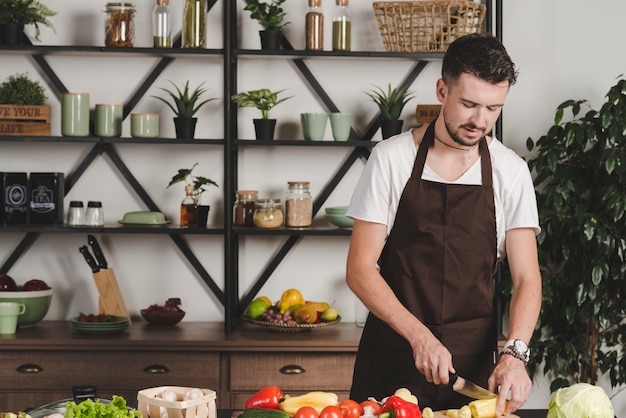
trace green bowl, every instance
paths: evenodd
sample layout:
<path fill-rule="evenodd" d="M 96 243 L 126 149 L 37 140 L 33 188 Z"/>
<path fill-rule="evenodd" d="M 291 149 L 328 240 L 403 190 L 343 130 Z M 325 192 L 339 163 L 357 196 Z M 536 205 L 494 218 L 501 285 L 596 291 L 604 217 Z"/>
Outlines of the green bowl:
<path fill-rule="evenodd" d="M 168 223 L 163 213 L 159 212 L 143 211 L 138 211 L 134 212 L 128 212 L 124 214 L 123 219 L 117 222 L 122 224 L 139 225 L 163 225 Z"/>
<path fill-rule="evenodd" d="M 23 328 L 33 326 L 44 318 L 48 311 L 51 301 L 53 293 L 52 289 L 46 289 L 48 290 L 34 291 L 0 291 L 0 302 L 15 302 L 25 304 L 25 313 L 19 316 L 18 319 L 17 326 Z"/>
<path fill-rule="evenodd" d="M 338 215 L 332 214 L 326 214 L 325 216 L 328 221 L 332 224 L 340 228 L 352 228 L 354 225 L 354 220 L 342 214 Z"/>
<path fill-rule="evenodd" d="M 332 214 L 341 215 L 345 214 L 348 208 L 348 206 L 339 206 L 337 207 L 327 207 L 325 210 L 326 214 Z"/>

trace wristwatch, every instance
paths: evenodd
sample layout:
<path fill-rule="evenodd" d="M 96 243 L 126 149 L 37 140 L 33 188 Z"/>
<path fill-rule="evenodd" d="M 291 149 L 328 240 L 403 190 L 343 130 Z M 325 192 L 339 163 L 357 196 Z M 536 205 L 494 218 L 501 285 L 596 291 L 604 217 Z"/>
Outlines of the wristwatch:
<path fill-rule="evenodd" d="M 502 355 L 504 354 L 511 355 L 515 357 L 524 362 L 524 364 L 528 364 L 530 356 L 530 350 L 527 344 L 523 340 L 519 339 L 511 339 L 504 344 L 504 348 L 500 354 Z"/>

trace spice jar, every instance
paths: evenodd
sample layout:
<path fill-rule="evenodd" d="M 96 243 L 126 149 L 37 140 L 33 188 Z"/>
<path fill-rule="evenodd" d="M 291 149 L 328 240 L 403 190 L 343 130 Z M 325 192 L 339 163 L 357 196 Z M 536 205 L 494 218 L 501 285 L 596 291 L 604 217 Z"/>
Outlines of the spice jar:
<path fill-rule="evenodd" d="M 134 35 L 134 24 L 135 6 L 130 3 L 125 3 L 119 2 L 117 3 L 107 3 L 105 7 L 106 18 L 105 25 L 105 46 L 110 47 L 133 47 Z"/>
<path fill-rule="evenodd" d="M 280 199 L 257 199 L 255 203 L 254 224 L 256 227 L 269 229 L 280 227 L 283 223 L 284 217 Z"/>
<path fill-rule="evenodd" d="M 84 206 L 82 201 L 71 201 L 69 207 L 67 218 L 67 225 L 72 226 L 78 226 L 85 225 L 85 211 Z"/>
<path fill-rule="evenodd" d="M 288 182 L 288 189 L 285 200 L 285 211 L 286 219 L 285 224 L 289 227 L 303 227 L 310 226 L 312 222 L 312 199 L 309 190 L 309 182 L 301 181 L 294 181 L 292 182 Z"/>
<path fill-rule="evenodd" d="M 309 0 L 309 9 L 305 17 L 305 49 L 310 50 L 319 51 L 323 50 L 323 39 L 324 17 L 321 8 L 321 0 Z"/>
<path fill-rule="evenodd" d="M 102 205 L 102 201 L 89 201 L 87 207 L 85 215 L 85 221 L 86 225 L 91 226 L 104 226 L 104 217 Z"/>
<path fill-rule="evenodd" d="M 240 191 L 236 191 L 236 199 L 233 210 L 233 225 L 238 226 L 254 226 L 254 220 L 255 202 L 259 191 L 247 190 L 242 190 Z"/>
<path fill-rule="evenodd" d="M 333 37 L 332 42 L 332 51 L 351 51 L 351 15 L 348 4 L 349 4 L 349 0 L 336 0 L 336 5 L 335 12 L 333 16 L 332 33 Z"/>

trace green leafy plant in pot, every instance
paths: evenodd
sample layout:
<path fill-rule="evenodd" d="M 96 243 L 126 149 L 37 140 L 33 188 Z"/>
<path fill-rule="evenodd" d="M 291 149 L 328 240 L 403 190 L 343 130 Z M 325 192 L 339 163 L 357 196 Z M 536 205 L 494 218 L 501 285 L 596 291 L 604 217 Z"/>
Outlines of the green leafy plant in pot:
<path fill-rule="evenodd" d="M 39 82 L 31 80 L 26 73 L 21 73 L 10 76 L 0 84 L 0 104 L 39 106 L 43 105 L 47 99 L 44 87 Z"/>
<path fill-rule="evenodd" d="M 262 119 L 253 119 L 257 140 L 272 140 L 274 136 L 274 132 L 276 123 L 276 119 L 270 119 L 269 115 L 270 109 L 294 96 L 291 96 L 279 99 L 278 95 L 286 90 L 281 90 L 274 92 L 268 89 L 261 89 L 257 90 L 252 90 L 235 94 L 230 99 L 241 107 L 256 107 L 261 113 Z"/>
<path fill-rule="evenodd" d="M 402 128 L 403 122 L 400 118 L 402 111 L 407 103 L 414 97 L 413 92 L 409 91 L 407 87 L 397 87 L 392 89 L 389 83 L 387 91 L 377 86 L 366 93 L 372 101 L 378 105 L 381 116 L 381 125 L 383 140 L 401 132 Z"/>
<path fill-rule="evenodd" d="M 552 377 L 551 391 L 579 382 L 595 384 L 602 373 L 608 377 L 612 387 L 626 388 L 626 359 L 624 348 L 626 337 L 626 137 L 626 80 L 620 79 L 607 93 L 605 102 L 599 110 L 592 109 L 586 100 L 568 100 L 557 107 L 553 126 L 535 142 L 529 138 L 526 147 L 535 154 L 529 161 L 529 168 L 534 169 L 540 220 L 542 229 L 538 239 L 543 285 L 543 305 L 531 347 L 531 376 L 543 362 L 543 373 Z M 565 120 L 564 115 L 571 113 L 571 119 Z"/>
<path fill-rule="evenodd" d="M 246 5 L 243 10 L 251 11 L 250 18 L 256 20 L 260 23 L 264 30 L 260 32 L 261 43 L 262 49 L 275 50 L 280 48 L 284 26 L 290 23 L 284 21 L 286 14 L 281 6 L 285 0 L 272 0 L 268 2 L 264 2 L 259 0 L 245 0 Z"/>
<path fill-rule="evenodd" d="M 152 96 L 168 105 L 176 115 L 174 120 L 177 138 L 194 138 L 195 134 L 195 127 L 198 120 L 194 116 L 202 106 L 217 98 L 209 98 L 203 101 L 199 102 L 200 98 L 208 89 L 202 88 L 204 82 L 191 92 L 189 86 L 189 81 L 187 81 L 182 89 L 170 81 L 174 87 L 175 91 L 163 88 L 159 88 L 167 93 L 173 102 L 173 105 L 170 101 L 158 96 Z"/>
<path fill-rule="evenodd" d="M 22 38 L 24 27 L 31 25 L 35 27 L 35 40 L 40 41 L 40 24 L 55 30 L 48 18 L 57 14 L 39 1 L 35 0 L 0 0 L 0 44 L 11 45 L 18 45 L 22 43 Z"/>
<path fill-rule="evenodd" d="M 194 176 L 192 173 L 198 164 L 197 161 L 191 168 L 185 169 L 179 169 L 177 173 L 171 179 L 166 188 L 179 183 L 184 182 L 185 186 L 186 195 L 192 199 L 192 202 L 183 201 L 181 205 L 181 226 L 195 226 L 204 227 L 206 226 L 210 205 L 201 205 L 203 193 L 208 190 L 205 186 L 211 186 L 220 187 L 217 183 L 211 179 L 201 176 Z"/>

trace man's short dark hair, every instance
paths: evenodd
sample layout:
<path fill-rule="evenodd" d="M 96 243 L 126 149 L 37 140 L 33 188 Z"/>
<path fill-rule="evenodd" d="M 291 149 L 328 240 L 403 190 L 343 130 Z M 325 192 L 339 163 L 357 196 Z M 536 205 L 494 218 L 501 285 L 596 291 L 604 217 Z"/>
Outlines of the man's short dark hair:
<path fill-rule="evenodd" d="M 442 70 L 442 77 L 447 84 L 455 83 L 462 73 L 468 73 L 495 85 L 508 80 L 510 86 L 516 82 L 518 73 L 513 62 L 501 42 L 490 33 L 477 33 L 464 36 L 457 39 L 450 44 L 443 59 Z"/>

